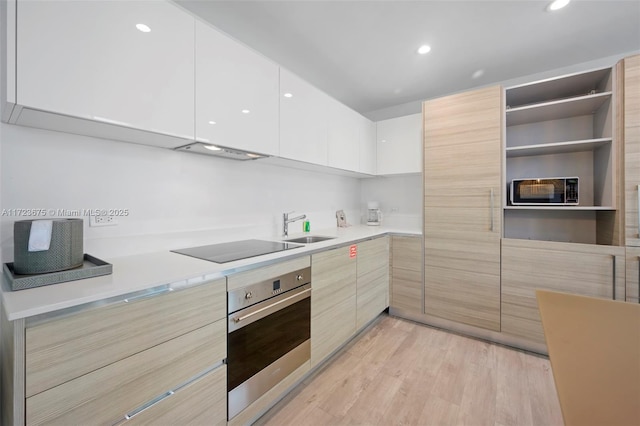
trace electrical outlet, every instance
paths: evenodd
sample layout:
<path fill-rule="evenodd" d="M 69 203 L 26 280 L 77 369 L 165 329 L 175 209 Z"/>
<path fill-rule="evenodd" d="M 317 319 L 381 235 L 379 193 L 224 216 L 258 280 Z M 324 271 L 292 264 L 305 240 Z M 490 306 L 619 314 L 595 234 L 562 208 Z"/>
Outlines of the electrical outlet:
<path fill-rule="evenodd" d="M 112 226 L 117 225 L 117 221 L 116 216 L 104 215 L 91 215 L 89 224 L 91 227 Z"/>

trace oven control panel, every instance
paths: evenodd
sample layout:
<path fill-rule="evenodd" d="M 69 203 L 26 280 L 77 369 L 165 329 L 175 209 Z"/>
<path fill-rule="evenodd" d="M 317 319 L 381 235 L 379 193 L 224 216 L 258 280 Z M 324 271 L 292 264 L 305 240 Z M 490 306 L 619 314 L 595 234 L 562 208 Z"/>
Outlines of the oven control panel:
<path fill-rule="evenodd" d="M 228 314 L 232 313 L 280 294 L 311 282 L 311 268 L 308 267 L 301 270 L 294 271 L 274 278 L 256 283 L 243 288 L 228 292 Z"/>

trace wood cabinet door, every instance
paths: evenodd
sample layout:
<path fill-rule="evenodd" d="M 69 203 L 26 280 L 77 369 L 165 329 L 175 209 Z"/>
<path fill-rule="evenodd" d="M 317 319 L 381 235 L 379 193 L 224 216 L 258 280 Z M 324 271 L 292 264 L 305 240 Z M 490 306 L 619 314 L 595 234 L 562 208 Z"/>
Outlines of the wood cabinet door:
<path fill-rule="evenodd" d="M 424 198 L 425 314 L 496 331 L 500 331 L 500 278 L 501 192 L 502 89 L 499 85 L 423 102 L 424 128 Z"/>
<path fill-rule="evenodd" d="M 17 103 L 35 109 L 189 139 L 194 137 L 194 18 L 169 2 L 161 1 L 31 1 L 19 2 L 17 13 Z M 135 26 L 145 24 L 150 31 L 142 32 Z"/>
<path fill-rule="evenodd" d="M 538 241 L 503 239 L 502 244 L 502 332 L 511 335 L 539 343 L 545 343 L 535 292 L 539 289 L 612 299 L 624 300 L 625 251 L 623 247 Z"/>
<path fill-rule="evenodd" d="M 395 309 L 420 314 L 423 312 L 423 287 L 424 285 L 422 277 L 422 239 L 418 237 L 405 237 L 395 236 L 392 238 L 391 275 L 391 295 L 390 306 Z"/>
<path fill-rule="evenodd" d="M 389 246 L 387 237 L 377 238 L 378 239 L 362 242 L 357 245 L 357 312 L 356 329 L 360 329 L 379 315 L 382 311 L 388 307 L 389 277 Z"/>
<path fill-rule="evenodd" d="M 640 303 L 640 247 L 626 247 L 626 301 L 634 303 Z"/>
<path fill-rule="evenodd" d="M 206 24 L 196 20 L 196 139 L 200 141 L 264 154 L 279 155 L 278 115 L 279 101 L 279 66 Z"/>
<path fill-rule="evenodd" d="M 356 332 L 356 286 L 357 272 L 356 257 L 351 257 L 349 246 L 312 255 L 311 338 L 311 367 L 315 366 L 322 361 L 351 337 Z"/>
<path fill-rule="evenodd" d="M 624 59 L 624 135 L 625 179 L 625 224 L 626 246 L 640 246 L 640 124 L 640 54 Z"/>

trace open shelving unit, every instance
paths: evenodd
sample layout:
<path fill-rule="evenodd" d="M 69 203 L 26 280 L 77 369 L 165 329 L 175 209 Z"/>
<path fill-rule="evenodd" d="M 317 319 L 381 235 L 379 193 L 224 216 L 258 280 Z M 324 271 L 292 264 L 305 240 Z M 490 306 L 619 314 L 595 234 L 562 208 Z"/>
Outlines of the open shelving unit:
<path fill-rule="evenodd" d="M 595 244 L 611 244 L 598 236 L 606 234 L 598 228 L 610 226 L 617 211 L 616 200 L 616 156 L 614 130 L 614 73 L 611 67 L 530 83 L 505 89 L 505 164 L 504 237 L 511 238 Z M 575 206 L 558 205 L 538 206 L 510 205 L 510 184 L 513 179 L 535 178 L 568 177 L 579 176 L 579 204 Z"/>

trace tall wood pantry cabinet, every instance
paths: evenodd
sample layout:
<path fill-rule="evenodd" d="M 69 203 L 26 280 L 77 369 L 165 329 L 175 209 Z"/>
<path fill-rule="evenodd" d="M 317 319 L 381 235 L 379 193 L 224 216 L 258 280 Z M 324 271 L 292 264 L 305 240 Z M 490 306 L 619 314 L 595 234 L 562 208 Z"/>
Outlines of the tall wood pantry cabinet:
<path fill-rule="evenodd" d="M 423 102 L 424 130 L 424 198 L 425 314 L 494 331 L 500 331 L 500 256 L 501 216 L 500 212 L 501 186 L 502 87 L 495 86 Z"/>

